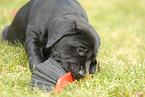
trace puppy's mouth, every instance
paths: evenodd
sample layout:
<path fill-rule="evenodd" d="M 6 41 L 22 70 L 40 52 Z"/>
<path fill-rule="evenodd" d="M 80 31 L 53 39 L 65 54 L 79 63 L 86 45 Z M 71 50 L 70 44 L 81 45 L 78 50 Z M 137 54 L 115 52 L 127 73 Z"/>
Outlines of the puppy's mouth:
<path fill-rule="evenodd" d="M 69 61 L 64 60 L 66 61 L 61 62 L 61 66 L 68 72 L 71 72 L 73 78 L 77 80 L 78 80 L 85 77 L 87 75 L 85 71 L 85 67 L 78 62 L 79 63 L 73 63 Z"/>
<path fill-rule="evenodd" d="M 84 69 L 83 66 L 79 65 L 81 64 L 75 63 L 73 63 L 71 64 L 69 69 L 72 74 L 73 78 L 76 78 L 74 79 L 78 80 L 85 77 L 86 75 L 83 69 Z"/>

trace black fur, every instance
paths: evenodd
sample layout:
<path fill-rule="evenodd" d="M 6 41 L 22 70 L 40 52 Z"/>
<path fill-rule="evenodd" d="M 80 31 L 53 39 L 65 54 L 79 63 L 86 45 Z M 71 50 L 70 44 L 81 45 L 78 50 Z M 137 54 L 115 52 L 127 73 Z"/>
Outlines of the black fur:
<path fill-rule="evenodd" d="M 98 51 L 100 43 L 100 38 L 96 31 L 94 29 L 89 23 L 87 17 L 87 16 L 84 10 L 76 0 L 31 0 L 18 11 L 14 20 L 11 25 L 6 27 L 2 34 L 4 40 L 8 40 L 10 42 L 15 43 L 15 41 L 23 44 L 27 53 L 28 58 L 30 61 L 30 67 L 32 71 L 34 65 L 38 65 L 46 60 L 50 57 L 54 58 L 56 61 L 60 62 L 66 71 L 70 71 L 75 78 L 78 79 L 85 76 L 87 73 L 87 69 L 88 71 L 89 69 L 90 73 L 94 73 L 96 70 L 96 64 L 97 62 L 95 58 L 96 58 Z"/>

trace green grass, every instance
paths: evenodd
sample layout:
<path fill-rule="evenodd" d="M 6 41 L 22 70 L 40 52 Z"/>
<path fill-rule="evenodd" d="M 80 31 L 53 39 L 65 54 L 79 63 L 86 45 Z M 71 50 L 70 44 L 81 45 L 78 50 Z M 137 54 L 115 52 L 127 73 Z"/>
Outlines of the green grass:
<path fill-rule="evenodd" d="M 96 74 L 92 77 L 80 82 L 75 82 L 67 86 L 61 93 L 56 96 L 59 97 L 102 97 L 108 97 L 112 96 L 123 97 L 135 97 L 137 92 L 145 90 L 145 5 L 144 7 L 145 1 L 143 0 L 108 0 L 110 1 L 102 0 L 78 0 L 82 5 L 86 11 L 90 22 L 94 27 L 100 36 L 101 38 L 101 44 L 97 58 L 101 64 L 101 71 L 98 75 Z M 5 97 L 24 97 L 22 96 L 29 97 L 46 97 L 55 96 L 50 93 L 44 93 L 38 90 L 32 91 L 29 86 L 31 79 L 31 74 L 28 66 L 28 62 L 26 54 L 23 46 L 12 46 L 5 42 L 4 43 L 0 42 L 0 96 Z M 10 15 L 10 11 L 18 9 L 28 1 L 25 0 L 0 0 L 0 34 L 5 26 L 11 23 L 14 17 L 14 16 Z"/>

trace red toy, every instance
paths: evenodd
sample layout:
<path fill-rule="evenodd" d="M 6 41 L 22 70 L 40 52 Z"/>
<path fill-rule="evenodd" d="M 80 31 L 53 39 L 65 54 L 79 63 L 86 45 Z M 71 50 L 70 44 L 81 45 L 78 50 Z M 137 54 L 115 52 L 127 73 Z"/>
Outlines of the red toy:
<path fill-rule="evenodd" d="M 69 82 L 73 82 L 74 80 L 74 79 L 69 71 L 68 73 L 64 75 L 58 79 L 56 84 L 54 94 L 60 93 L 60 92 Z"/>
<path fill-rule="evenodd" d="M 68 72 L 68 73 L 64 75 L 58 79 L 56 84 L 54 94 L 56 95 L 57 93 L 61 93 L 60 92 L 69 82 L 73 82 L 75 80 L 72 76 L 70 72 Z M 83 81 L 86 77 L 87 79 L 87 74 L 83 79 Z"/>

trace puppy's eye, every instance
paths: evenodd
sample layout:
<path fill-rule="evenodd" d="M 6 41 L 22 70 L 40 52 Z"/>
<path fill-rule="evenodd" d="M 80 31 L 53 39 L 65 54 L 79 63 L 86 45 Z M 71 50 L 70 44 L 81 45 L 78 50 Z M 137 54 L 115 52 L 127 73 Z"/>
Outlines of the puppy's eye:
<path fill-rule="evenodd" d="M 84 56 L 85 54 L 88 50 L 88 49 L 80 47 L 77 47 L 77 51 L 80 56 Z"/>

